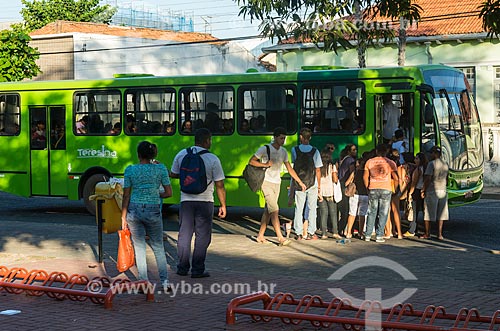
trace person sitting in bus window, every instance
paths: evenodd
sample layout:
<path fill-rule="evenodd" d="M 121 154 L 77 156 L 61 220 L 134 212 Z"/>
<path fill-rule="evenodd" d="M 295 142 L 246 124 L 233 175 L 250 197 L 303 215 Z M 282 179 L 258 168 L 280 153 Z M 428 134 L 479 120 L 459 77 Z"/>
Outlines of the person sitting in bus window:
<path fill-rule="evenodd" d="M 88 125 L 88 115 L 84 115 L 76 124 L 76 133 L 79 134 L 87 134 L 88 132 L 87 123 Z"/>
<path fill-rule="evenodd" d="M 347 117 L 343 119 L 342 119 L 340 123 L 341 125 L 341 132 L 346 133 L 353 133 L 353 124 L 352 119 L 351 119 Z"/>
<path fill-rule="evenodd" d="M 249 121 L 247 119 L 243 119 L 241 122 L 240 127 L 240 132 L 245 133 L 246 133 L 250 132 L 250 128 Z"/>
<path fill-rule="evenodd" d="M 191 133 L 192 131 L 192 122 L 191 120 L 187 120 L 182 123 L 181 130 L 182 133 Z"/>
<path fill-rule="evenodd" d="M 223 132 L 227 134 L 232 134 L 233 132 L 233 120 L 231 119 L 223 119 Z"/>
<path fill-rule="evenodd" d="M 37 120 L 35 129 L 32 135 L 32 144 L 41 148 L 44 148 L 46 143 L 46 132 L 45 123 L 42 121 L 38 121 Z"/>
<path fill-rule="evenodd" d="M 205 125 L 202 119 L 200 118 L 196 119 L 193 123 L 193 127 L 192 131 L 196 131 L 197 129 L 204 128 L 205 126 Z"/>
<path fill-rule="evenodd" d="M 287 94 L 286 97 L 286 109 L 289 110 L 294 110 L 296 107 L 295 97 L 291 94 Z"/>
<path fill-rule="evenodd" d="M 135 117 L 131 114 L 126 115 L 127 123 L 125 128 L 125 132 L 128 134 L 135 134 L 137 131 L 137 127 L 136 129 L 135 122 L 136 122 Z"/>
<path fill-rule="evenodd" d="M 389 142 L 392 139 L 395 132 L 398 128 L 399 124 L 400 110 L 393 104 L 392 99 L 392 94 L 387 94 L 383 96 L 383 125 L 384 123 L 383 131 L 383 137 L 385 142 Z"/>
<path fill-rule="evenodd" d="M 165 127 L 164 132 L 168 135 L 172 135 L 174 132 L 174 124 L 172 124 L 168 121 L 165 121 L 164 124 L 164 129 Z"/>
<path fill-rule="evenodd" d="M 262 124 L 261 126 L 262 121 L 258 120 L 260 119 L 256 117 L 252 117 L 250 120 L 250 132 L 255 133 L 259 133 L 264 131 Z M 261 116 L 263 115 L 258 115 Z"/>
<path fill-rule="evenodd" d="M 121 132 L 121 122 L 116 122 L 118 123 L 115 123 L 112 129 L 107 132 L 110 134 L 115 135 L 119 135 Z"/>

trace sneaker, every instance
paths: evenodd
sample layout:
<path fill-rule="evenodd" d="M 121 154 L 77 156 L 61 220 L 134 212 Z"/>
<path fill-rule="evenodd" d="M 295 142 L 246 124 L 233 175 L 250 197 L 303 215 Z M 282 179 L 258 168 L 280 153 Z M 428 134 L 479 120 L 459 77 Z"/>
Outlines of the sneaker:
<path fill-rule="evenodd" d="M 378 243 L 384 243 L 385 241 L 384 237 L 376 237 L 376 240 L 374 240 Z"/>
<path fill-rule="evenodd" d="M 364 241 L 369 242 L 371 241 L 371 237 L 369 236 L 365 236 L 364 239 Z"/>
<path fill-rule="evenodd" d="M 407 233 L 406 231 L 403 235 L 403 237 L 407 238 L 412 237 L 416 236 L 415 235 L 414 233 L 411 233 L 407 231 Z"/>

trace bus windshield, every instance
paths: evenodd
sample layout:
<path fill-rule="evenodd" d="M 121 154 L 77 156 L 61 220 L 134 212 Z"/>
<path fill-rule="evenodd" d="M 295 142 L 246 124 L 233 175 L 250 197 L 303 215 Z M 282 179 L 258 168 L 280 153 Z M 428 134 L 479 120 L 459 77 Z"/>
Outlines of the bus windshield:
<path fill-rule="evenodd" d="M 424 73 L 426 79 L 434 86 L 436 93 L 434 100 L 434 105 L 436 110 L 437 122 L 440 134 L 441 145 L 443 152 L 442 156 L 452 170 L 462 170 L 473 169 L 481 166 L 483 162 L 482 139 L 481 129 L 478 115 L 476 107 L 470 94 L 470 89 L 466 78 L 458 72 L 438 70 L 432 70 Z"/>

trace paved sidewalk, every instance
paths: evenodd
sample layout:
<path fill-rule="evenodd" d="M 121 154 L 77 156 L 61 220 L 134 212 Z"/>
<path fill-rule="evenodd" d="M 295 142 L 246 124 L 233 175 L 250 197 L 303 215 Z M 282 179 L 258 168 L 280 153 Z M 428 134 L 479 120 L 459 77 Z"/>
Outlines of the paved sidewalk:
<path fill-rule="evenodd" d="M 298 297 L 308 294 L 320 295 L 326 300 L 332 300 L 331 288 L 339 288 L 356 298 L 364 298 L 366 288 L 381 288 L 383 298 L 390 298 L 406 288 L 418 288 L 417 292 L 407 300 L 420 309 L 430 304 L 445 306 L 450 313 L 457 313 L 460 307 L 478 308 L 482 315 L 490 315 L 500 307 L 498 267 L 500 257 L 482 248 L 459 242 L 415 239 L 409 240 L 392 239 L 383 244 L 353 239 L 351 243 L 340 245 L 333 240 L 295 241 L 289 247 L 279 247 L 275 244 L 257 244 L 252 238 L 258 228 L 259 210 L 244 210 L 241 215 L 241 222 L 233 223 L 223 220 L 215 220 L 213 240 L 209 250 L 207 265 L 211 278 L 195 279 L 175 275 L 177 224 L 175 212 L 167 215 L 167 238 L 165 245 L 170 271 L 169 277 L 174 287 L 174 295 L 158 294 L 154 303 L 146 302 L 144 295 L 118 295 L 114 300 L 112 309 L 107 310 L 102 306 L 89 302 L 57 301 L 46 296 L 34 297 L 0 292 L 0 311 L 11 309 L 20 310 L 19 314 L 10 316 L 0 315 L 1 330 L 38 330 L 44 328 L 51 330 L 134 330 L 138 329 L 181 330 L 281 330 L 315 330 L 307 321 L 295 327 L 285 325 L 278 320 L 267 323 L 255 323 L 247 316 L 239 316 L 235 326 L 225 326 L 225 310 L 231 299 L 243 293 L 236 293 L 241 283 L 247 286 L 244 292 L 274 289 L 274 293 L 289 292 Z M 97 258 L 97 231 L 88 222 L 91 216 L 70 214 L 64 224 L 45 223 L 29 220 L 4 222 L 0 231 L 0 266 L 84 274 L 90 277 L 98 275 L 121 277 L 115 266 L 117 234 L 104 235 L 104 263 L 100 265 Z M 396 272 L 387 268 L 364 266 L 335 281 L 327 279 L 336 271 L 354 260 L 361 264 L 367 257 L 372 261 L 380 261 L 384 258 L 395 262 L 413 274 L 417 280 L 405 280 Z M 154 259 L 151 250 L 147 259 Z M 127 276 L 134 277 L 130 271 Z"/>

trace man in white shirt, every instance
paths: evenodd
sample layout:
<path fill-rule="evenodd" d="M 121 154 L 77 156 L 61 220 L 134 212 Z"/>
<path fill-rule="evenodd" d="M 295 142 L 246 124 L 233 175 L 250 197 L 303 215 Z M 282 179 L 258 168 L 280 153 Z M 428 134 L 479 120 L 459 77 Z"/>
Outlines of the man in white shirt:
<path fill-rule="evenodd" d="M 259 233 L 257 239 L 257 243 L 267 243 L 269 242 L 263 237 L 270 219 L 278 238 L 280 247 L 288 245 L 292 242 L 283 236 L 280 228 L 278 199 L 281 185 L 281 170 L 283 163 L 291 177 L 295 180 L 304 191 L 305 187 L 288 161 L 288 154 L 286 150 L 283 146 L 286 138 L 286 130 L 282 127 L 277 127 L 273 132 L 274 140 L 270 145 L 270 159 L 268 158 L 266 146 L 261 146 L 249 161 L 249 164 L 258 167 L 265 167 L 267 168 L 262 186 L 262 190 L 266 203 L 262 217 Z"/>
<path fill-rule="evenodd" d="M 226 193 L 224 185 L 225 176 L 219 158 L 215 155 L 211 153 L 205 153 L 200 155 L 205 165 L 208 186 L 204 192 L 197 194 L 190 194 L 181 191 L 181 204 L 179 212 L 179 220 L 180 226 L 178 238 L 178 255 L 179 261 L 177 267 L 177 274 L 185 277 L 191 267 L 191 278 L 198 278 L 209 277 L 210 275 L 205 269 L 205 261 L 208 248 L 211 242 L 213 214 L 214 210 L 214 199 L 213 195 L 215 187 L 220 204 L 218 212 L 218 216 L 222 218 L 226 217 Z M 211 133 L 207 128 L 202 128 L 195 131 L 195 146 L 191 147 L 193 153 L 199 153 L 211 147 Z M 181 166 L 183 158 L 188 154 L 185 148 L 175 156 L 171 170 L 171 178 L 179 178 L 181 171 Z M 196 234 L 193 254 L 192 259 L 192 263 L 190 266 L 191 245 L 192 237 L 194 233 Z"/>

